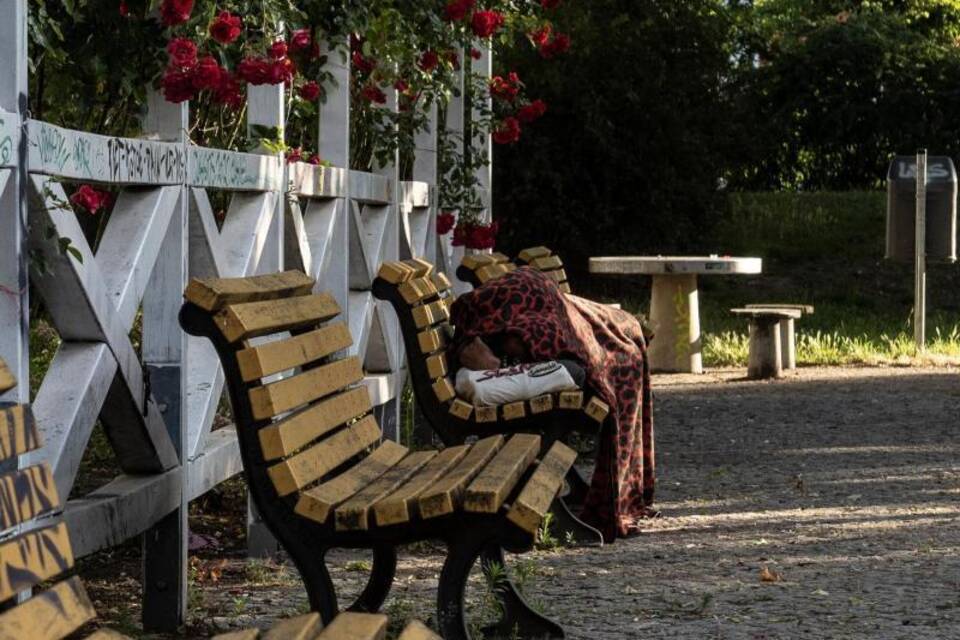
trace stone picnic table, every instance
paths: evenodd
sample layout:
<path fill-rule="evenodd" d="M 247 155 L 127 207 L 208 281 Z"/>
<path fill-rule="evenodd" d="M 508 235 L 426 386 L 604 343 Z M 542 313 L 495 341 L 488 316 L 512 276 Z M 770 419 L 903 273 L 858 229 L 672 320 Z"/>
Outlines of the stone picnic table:
<path fill-rule="evenodd" d="M 652 276 L 652 291 L 650 309 L 650 319 L 657 337 L 651 342 L 649 354 L 652 371 L 702 373 L 701 343 L 697 275 L 712 275 L 759 274 L 762 270 L 762 259 L 753 257 L 728 257 L 617 256 L 613 257 L 591 257 L 589 263 L 589 271 L 594 274 L 623 276 L 644 275 Z"/>

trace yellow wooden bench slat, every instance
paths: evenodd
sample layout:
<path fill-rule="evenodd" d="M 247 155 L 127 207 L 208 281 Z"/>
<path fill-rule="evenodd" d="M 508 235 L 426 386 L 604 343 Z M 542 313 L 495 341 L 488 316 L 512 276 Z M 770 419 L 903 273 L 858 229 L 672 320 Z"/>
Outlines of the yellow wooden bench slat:
<path fill-rule="evenodd" d="M 129 637 L 113 630 L 109 629 L 101 629 L 84 639 L 87 640 L 132 640 Z"/>
<path fill-rule="evenodd" d="M 264 459 L 270 461 L 292 454 L 300 448 L 354 418 L 359 417 L 371 409 L 371 403 L 367 387 L 359 386 L 313 404 L 306 408 L 263 428 L 258 432 Z"/>
<path fill-rule="evenodd" d="M 597 397 L 592 397 L 584 409 L 584 412 L 593 419 L 601 423 L 604 421 L 610 410 L 611 407 Z"/>
<path fill-rule="evenodd" d="M 17 384 L 16 378 L 9 369 L 6 363 L 0 358 L 0 393 L 3 393 L 15 387 Z"/>
<path fill-rule="evenodd" d="M 552 254 L 551 250 L 543 246 L 538 246 L 532 247 L 522 250 L 517 257 L 524 263 L 529 263 L 535 259 L 549 256 Z"/>
<path fill-rule="evenodd" d="M 28 405 L 14 405 L 0 409 L 0 462 L 2 462 L 41 447 L 42 443 L 37 431 L 32 411 Z"/>
<path fill-rule="evenodd" d="M 455 399 L 449 409 L 449 413 L 463 420 L 469 420 L 473 412 L 473 405 L 460 399 Z"/>
<path fill-rule="evenodd" d="M 207 311 L 217 311 L 226 305 L 300 296 L 310 293 L 315 283 L 314 279 L 299 271 L 286 271 L 284 272 L 240 278 L 194 278 L 188 285 L 184 294 L 185 299 Z"/>
<path fill-rule="evenodd" d="M 576 459 L 576 452 L 559 441 L 554 443 L 548 452 L 543 458 L 514 501 L 507 515 L 508 519 L 524 530 L 535 535 L 552 502 L 561 489 L 566 474 Z"/>
<path fill-rule="evenodd" d="M 233 304 L 225 307 L 214 316 L 214 320 L 224 336 L 231 343 L 240 340 L 317 324 L 331 319 L 340 314 L 340 309 L 335 299 L 328 292 L 289 298 L 256 302 Z"/>
<path fill-rule="evenodd" d="M 428 355 L 443 349 L 447 346 L 447 341 L 446 334 L 442 328 L 438 327 L 417 333 L 418 343 L 423 354 Z"/>
<path fill-rule="evenodd" d="M 461 265 L 475 272 L 479 268 L 485 266 L 495 264 L 496 262 L 492 256 L 488 254 L 468 254 L 463 257 L 461 261 Z"/>
<path fill-rule="evenodd" d="M 386 615 L 377 614 L 342 612 L 317 636 L 317 640 L 384 640 L 387 631 L 388 619 Z"/>
<path fill-rule="evenodd" d="M 445 515 L 453 512 L 460 503 L 465 488 L 493 457 L 504 444 L 504 435 L 494 435 L 479 441 L 473 445 L 467 454 L 456 467 L 423 492 L 418 500 L 420 515 L 425 519 Z"/>
<path fill-rule="evenodd" d="M 503 405 L 502 411 L 504 420 L 508 421 L 522 418 L 526 416 L 525 401 L 518 401 Z"/>
<path fill-rule="evenodd" d="M 0 530 L 4 530 L 50 512 L 60 506 L 57 489 L 49 465 L 45 462 L 19 471 L 13 471 L 0 475 Z"/>
<path fill-rule="evenodd" d="M 436 634 L 422 623 L 415 620 L 409 623 L 398 638 L 398 640 L 443 640 Z"/>
<path fill-rule="evenodd" d="M 427 357 L 426 364 L 429 378 L 433 380 L 447 376 L 448 372 L 448 366 L 445 352 L 440 352 Z"/>
<path fill-rule="evenodd" d="M 260 636 L 260 629 L 244 629 L 242 630 L 234 631 L 216 635 L 210 640 L 257 640 Z"/>
<path fill-rule="evenodd" d="M 398 290 L 405 302 L 410 305 L 414 305 L 425 301 L 438 295 L 439 293 L 431 278 L 424 277 L 404 282 L 399 286 Z"/>
<path fill-rule="evenodd" d="M 265 385 L 250 389 L 249 394 L 253 415 L 258 420 L 266 419 L 295 408 L 327 395 L 363 379 L 362 364 L 358 357 L 354 356 L 304 371 L 294 376 Z"/>
<path fill-rule="evenodd" d="M 65 524 L 61 523 L 54 526 L 28 533 L 0 544 L 0 602 L 10 599 L 20 592 L 32 587 L 65 571 L 73 566 L 74 560 L 68 532 Z"/>
<path fill-rule="evenodd" d="M 567 282 L 563 282 L 559 284 L 559 288 L 562 293 L 568 294 L 572 293 L 572 292 L 571 288 Z"/>
<path fill-rule="evenodd" d="M 475 419 L 477 423 L 485 423 L 496 422 L 498 418 L 498 410 L 496 406 L 475 406 L 474 409 L 476 417 Z"/>
<path fill-rule="evenodd" d="M 15 607 L 0 614 L 0 640 L 59 640 L 71 634 L 97 616 L 79 577 L 74 576 L 58 583 L 49 589 L 37 594 Z"/>
<path fill-rule="evenodd" d="M 406 448 L 390 440 L 386 440 L 368 456 L 345 472 L 326 482 L 301 493 L 295 508 L 296 513 L 321 523 L 325 523 L 334 508 L 354 495 L 364 487 L 385 473 L 404 457 L 409 452 Z"/>
<path fill-rule="evenodd" d="M 310 363 L 349 347 L 353 341 L 346 323 L 335 323 L 298 336 L 245 349 L 237 352 L 238 363 L 243 380 L 249 382 Z"/>
<path fill-rule="evenodd" d="M 437 451 L 420 451 L 411 453 L 385 473 L 336 509 L 335 514 L 335 526 L 338 531 L 355 530 L 367 530 L 369 526 L 369 514 L 376 503 L 399 488 L 437 455 Z"/>
<path fill-rule="evenodd" d="M 419 306 L 412 309 L 412 313 L 415 324 L 418 329 L 422 329 L 431 325 L 449 320 L 449 311 L 446 302 L 441 299 L 425 305 Z"/>
<path fill-rule="evenodd" d="M 482 513 L 496 513 L 513 490 L 522 475 L 534 460 L 539 452 L 541 439 L 537 434 L 516 434 L 499 450 L 491 462 L 487 464 L 466 489 L 464 500 L 464 507 L 467 511 Z"/>
<path fill-rule="evenodd" d="M 530 265 L 535 268 L 542 271 L 546 271 L 563 268 L 562 260 L 557 255 L 551 255 L 549 256 L 545 256 L 532 259 Z"/>
<path fill-rule="evenodd" d="M 563 268 L 553 270 L 543 271 L 544 274 L 559 284 L 560 283 L 567 281 L 567 274 Z"/>
<path fill-rule="evenodd" d="M 533 414 L 538 414 L 548 412 L 552 410 L 554 406 L 554 398 L 552 394 L 546 394 L 534 398 L 529 401 L 531 412 Z"/>
<path fill-rule="evenodd" d="M 268 473 L 278 494 L 282 496 L 288 495 L 322 477 L 345 462 L 379 441 L 381 432 L 373 415 L 368 415 L 359 421 L 321 441 L 306 450 L 268 468 Z"/>
<path fill-rule="evenodd" d="M 428 261 L 421 258 L 413 258 L 402 261 L 408 266 L 414 270 L 414 274 L 416 278 L 423 278 L 428 277 L 434 272 L 434 265 Z"/>
<path fill-rule="evenodd" d="M 322 623 L 319 614 L 315 612 L 305 614 L 284 620 L 276 624 L 261 635 L 262 640 L 314 640 L 322 627 Z"/>
<path fill-rule="evenodd" d="M 441 404 L 449 401 L 455 398 L 456 396 L 455 388 L 449 378 L 444 377 L 435 381 L 432 386 L 434 393 L 438 400 Z"/>
<path fill-rule="evenodd" d="M 382 263 L 378 271 L 378 277 L 391 284 L 399 284 L 415 277 L 415 270 L 402 262 L 394 261 Z"/>
<path fill-rule="evenodd" d="M 565 392 L 561 392 L 559 398 L 559 407 L 562 409 L 581 409 L 583 405 L 584 395 L 582 391 L 567 391 Z"/>
<path fill-rule="evenodd" d="M 417 500 L 423 491 L 433 484 L 463 459 L 470 448 L 469 444 L 445 448 L 429 461 L 416 475 L 394 492 L 388 495 L 375 504 L 373 509 L 376 521 L 379 526 L 386 526 L 410 521 L 418 512 Z"/>
<path fill-rule="evenodd" d="M 476 269 L 475 274 L 482 285 L 492 280 L 500 277 L 510 272 L 504 265 L 498 264 L 493 264 Z"/>

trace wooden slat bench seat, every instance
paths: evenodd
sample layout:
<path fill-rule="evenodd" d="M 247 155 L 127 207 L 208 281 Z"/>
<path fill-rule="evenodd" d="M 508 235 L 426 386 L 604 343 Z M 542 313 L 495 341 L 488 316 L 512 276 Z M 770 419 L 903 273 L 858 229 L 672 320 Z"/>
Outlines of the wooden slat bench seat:
<path fill-rule="evenodd" d="M 796 350 L 795 323 L 798 318 L 788 317 L 782 319 L 780 324 L 781 349 L 783 369 L 787 370 L 796 369 Z M 801 316 L 814 314 L 814 306 L 803 304 L 748 304 L 743 308 L 752 310 L 757 309 L 786 309 L 800 312 Z"/>
<path fill-rule="evenodd" d="M 324 627 L 318 613 L 309 613 L 279 622 L 268 630 L 248 629 L 221 634 L 213 637 L 212 640 L 384 640 L 387 636 L 388 619 L 386 615 L 378 614 L 345 612 L 338 615 L 331 624 Z M 406 625 L 398 640 L 441 640 L 441 638 L 420 622 L 415 620 Z"/>
<path fill-rule="evenodd" d="M 546 453 L 553 443 L 576 433 L 591 436 L 598 434 L 611 409 L 601 399 L 583 391 L 555 393 L 499 406 L 476 406 L 465 399 L 456 396 L 454 384 L 455 371 L 450 370 L 445 349 L 448 338 L 453 331 L 448 314 L 438 315 L 432 324 L 424 325 L 418 321 L 424 307 L 440 304 L 447 305 L 450 298 L 439 292 L 410 303 L 402 293 L 403 286 L 415 277 L 413 265 L 402 262 L 383 263 L 373 286 L 373 293 L 379 299 L 390 302 L 397 315 L 405 345 L 411 383 L 419 406 L 430 425 L 442 441 L 449 446 L 461 444 L 471 437 L 483 438 L 498 434 L 534 433 L 541 437 L 541 452 Z M 572 491 L 566 498 L 570 504 L 562 503 L 555 514 L 557 523 L 575 535 L 577 540 L 584 543 L 603 543 L 599 533 L 570 514 L 570 507 L 582 500 L 587 488 L 586 481 L 573 469 L 567 481 Z M 502 264 L 505 256 L 481 254 L 465 257 L 467 263 L 485 266 Z"/>
<path fill-rule="evenodd" d="M 37 588 L 43 583 L 53 583 L 44 590 L 35 592 L 23 602 L 0 612 L 0 640 L 59 640 L 72 635 L 97 616 L 79 577 L 55 581 L 75 564 L 69 533 L 64 523 L 55 515 L 62 507 L 50 467 L 46 462 L 23 469 L 10 471 L 0 475 L 0 535 L 7 535 L 0 543 L 0 605 L 8 603 L 21 592 Z M 0 404 L 0 464 L 9 465 L 19 456 L 42 447 L 30 407 L 26 404 Z M 8 389 L 14 388 L 17 383 L 0 359 L 0 382 Z M 12 528 L 26 524 L 22 533 L 10 535 Z M 99 631 L 87 639 L 101 637 Z M 2 372 L 10 377 L 2 380 Z M 115 638 L 126 638 L 116 633 Z"/>
<path fill-rule="evenodd" d="M 783 367 L 782 344 L 781 340 L 782 322 L 799 318 L 802 311 L 795 309 L 773 308 L 737 308 L 730 311 L 735 315 L 748 318 L 749 324 L 749 346 L 748 377 L 753 379 L 776 378 L 782 376 Z"/>
<path fill-rule="evenodd" d="M 338 357 L 350 341 L 334 299 L 304 286 L 292 292 L 288 282 L 300 279 L 285 274 L 284 278 L 252 280 L 245 284 L 222 280 L 194 280 L 187 289 L 179 322 L 189 334 L 210 339 L 224 368 L 250 494 L 263 518 L 294 561 L 306 585 L 311 606 L 330 627 L 320 637 L 335 627 L 338 603 L 324 562 L 330 548 L 372 548 L 374 560 L 369 583 L 350 610 L 374 613 L 383 605 L 394 576 L 397 546 L 427 539 L 444 540 L 449 550 L 438 588 L 438 621 L 443 636 L 449 640 L 469 637 L 463 614 L 463 593 L 470 567 L 480 558 L 500 558 L 503 548 L 521 553 L 531 548 L 554 495 L 558 494 L 575 454 L 564 446 L 568 465 L 540 465 L 540 435 L 491 436 L 438 451 L 410 451 L 395 442 L 384 441 L 373 413 L 358 357 Z M 409 287 L 395 293 L 404 304 L 415 306 L 446 304 L 450 284 L 422 260 L 390 265 L 392 279 Z M 502 594 L 505 621 L 519 625 L 520 637 L 563 637 L 559 626 L 529 609 L 512 587 Z M 414 334 L 412 344 L 421 361 L 442 354 L 447 336 L 432 321 Z M 217 301 L 217 292 L 241 291 L 255 300 Z M 264 344 L 250 342 L 250 338 L 269 335 L 277 339 Z M 528 497 L 552 492 L 549 502 Z"/>

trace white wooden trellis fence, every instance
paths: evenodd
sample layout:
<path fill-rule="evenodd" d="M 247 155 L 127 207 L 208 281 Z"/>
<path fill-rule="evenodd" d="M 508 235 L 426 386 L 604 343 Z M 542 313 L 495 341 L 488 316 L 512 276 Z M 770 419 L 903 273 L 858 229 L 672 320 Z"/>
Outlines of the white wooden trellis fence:
<path fill-rule="evenodd" d="M 398 398 L 405 378 L 402 345 L 391 310 L 369 293 L 378 265 L 385 260 L 423 256 L 452 273 L 462 254 L 435 233 L 437 206 L 437 106 L 432 104 L 426 114 L 430 129 L 417 135 L 413 182 L 399 182 L 396 160 L 372 173 L 349 171 L 349 60 L 332 50 L 327 67 L 337 81 L 320 112 L 320 155 L 334 166 L 284 165 L 282 157 L 195 147 L 186 139 L 189 109 L 151 96 L 143 139 L 116 138 L 69 130 L 28 118 L 26 0 L 0 0 L 0 355 L 23 383 L 1 400 L 32 403 L 46 445 L 40 454 L 51 463 L 61 496 L 70 495 L 90 435 L 98 419 L 105 428 L 123 474 L 85 496 L 68 501 L 61 515 L 69 525 L 76 556 L 84 556 L 138 535 L 143 537 L 144 626 L 159 630 L 176 628 L 186 616 L 187 504 L 242 469 L 233 427 L 211 430 L 225 380 L 212 348 L 180 331 L 176 316 L 188 277 L 246 275 L 298 267 L 318 279 L 317 289 L 333 292 L 345 314 L 368 373 L 366 381 L 386 436 L 398 439 Z M 95 255 L 68 203 L 63 180 L 118 186 L 121 192 Z M 29 285 L 41 296 L 62 342 L 39 388 L 29 390 Z M 283 87 L 248 87 L 248 125 L 283 126 L 284 91 Z M 230 191 L 230 203 L 222 228 L 218 228 L 208 191 Z M 462 133 L 466 116 L 462 99 L 450 103 L 444 126 Z M 129 337 L 138 315 L 142 314 L 142 347 L 139 355 Z M 250 530 L 251 546 L 269 547 L 268 536 L 254 524 Z M 61 251 L 57 238 L 67 238 L 81 259 Z M 473 67 L 489 74 L 489 51 Z M 489 204 L 488 169 L 479 178 Z M 37 463 L 37 456 L 22 456 L 21 468 Z"/>

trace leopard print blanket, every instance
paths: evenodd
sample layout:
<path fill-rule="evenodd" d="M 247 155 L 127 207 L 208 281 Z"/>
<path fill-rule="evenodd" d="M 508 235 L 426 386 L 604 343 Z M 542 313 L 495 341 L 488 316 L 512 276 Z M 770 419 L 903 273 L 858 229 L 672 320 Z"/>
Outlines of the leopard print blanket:
<path fill-rule="evenodd" d="M 456 328 L 452 349 L 472 338 L 510 334 L 518 335 L 528 348 L 531 362 L 568 358 L 576 360 L 586 368 L 588 388 L 611 406 L 612 419 L 607 420 L 597 450 L 596 465 L 581 517 L 602 532 L 606 541 L 638 532 L 640 519 L 652 514 L 655 481 L 654 470 L 654 438 L 649 368 L 646 353 L 646 344 L 639 321 L 629 313 L 561 292 L 555 282 L 537 270 L 524 267 L 491 281 L 457 299 L 451 310 L 451 320 Z"/>

